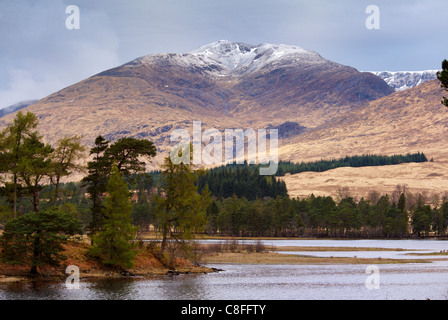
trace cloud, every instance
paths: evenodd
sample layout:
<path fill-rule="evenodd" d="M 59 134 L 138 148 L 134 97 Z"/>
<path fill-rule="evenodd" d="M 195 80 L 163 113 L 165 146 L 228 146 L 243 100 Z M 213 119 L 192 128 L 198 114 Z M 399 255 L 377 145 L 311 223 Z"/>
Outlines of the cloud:
<path fill-rule="evenodd" d="M 20 101 L 36 99 L 37 98 L 42 98 L 44 93 L 55 91 L 53 90 L 61 85 L 54 78 L 37 81 L 29 71 L 17 69 L 14 69 L 9 72 L 9 78 L 10 84 L 7 90 L 0 91 L 0 102 L 2 103 L 2 107 L 6 107 Z"/>
<path fill-rule="evenodd" d="M 120 61 L 118 56 L 119 40 L 107 15 L 100 11 L 94 10 L 87 10 L 81 13 L 81 30 L 70 30 L 66 28 L 65 22 L 69 15 L 65 13 L 66 4 L 62 1 L 13 1 L 9 6 L 5 6 L 3 1 L 1 9 L 3 13 L 0 17 L 0 39 L 2 39 L 2 51 L 0 55 L 0 78 L 0 109 L 23 100 L 41 98 L 101 71 L 119 65 Z"/>

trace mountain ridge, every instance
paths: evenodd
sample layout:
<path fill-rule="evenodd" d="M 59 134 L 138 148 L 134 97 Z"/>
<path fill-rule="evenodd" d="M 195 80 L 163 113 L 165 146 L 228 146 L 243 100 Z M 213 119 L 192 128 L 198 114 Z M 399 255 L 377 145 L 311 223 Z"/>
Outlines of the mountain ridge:
<path fill-rule="evenodd" d="M 424 120 L 435 117 L 442 121 L 436 110 L 437 95 L 441 93 L 434 81 L 428 88 L 425 83 L 413 89 L 396 92 L 381 78 L 369 72 L 361 72 L 352 67 L 324 59 L 319 54 L 294 46 L 263 44 L 255 46 L 225 41 L 218 41 L 187 53 L 169 53 L 143 56 L 120 66 L 99 73 L 50 95 L 23 109 L 36 113 L 40 120 L 40 128 L 48 142 L 53 143 L 63 135 L 83 134 L 83 143 L 91 147 L 96 136 L 101 134 L 112 141 L 127 136 L 152 140 L 158 149 L 158 156 L 153 163 L 153 167 L 161 163 L 172 146 L 169 137 L 171 131 L 180 127 L 191 132 L 193 121 L 201 121 L 203 130 L 214 128 L 222 131 L 228 128 L 256 129 L 265 128 L 279 128 L 281 132 L 279 160 L 307 161 L 314 159 L 344 156 L 369 151 L 377 154 L 414 151 L 422 151 L 430 157 L 441 152 L 433 142 L 428 144 L 428 139 L 435 139 L 434 133 L 428 134 L 423 143 L 414 140 L 412 146 L 397 138 L 400 133 L 380 123 L 381 117 L 389 123 L 392 118 L 402 116 L 397 105 L 404 104 L 409 114 L 413 103 L 427 109 Z M 405 117 L 408 125 L 412 130 L 418 128 L 417 121 L 415 117 Z M 15 115 L 11 114 L 0 119 L 0 126 L 6 125 Z M 371 140 L 371 134 L 387 140 L 386 147 L 381 148 L 380 140 Z M 372 120 L 364 115 L 376 116 L 373 127 L 364 123 Z M 424 149 L 428 146 L 437 153 L 431 154 Z M 406 134 L 411 136 L 411 130 L 406 129 Z"/>
<path fill-rule="evenodd" d="M 413 88 L 419 85 L 428 81 L 433 80 L 437 78 L 436 74 L 439 70 L 425 70 L 421 71 L 386 71 L 370 72 L 376 75 L 383 79 L 386 83 L 396 91 L 402 91 L 408 89 Z"/>
<path fill-rule="evenodd" d="M 202 121 L 204 128 L 216 128 L 220 130 L 228 128 L 257 128 L 277 127 L 286 128 L 285 137 L 303 132 L 302 128 L 313 128 L 361 106 L 367 101 L 374 100 L 392 93 L 392 89 L 380 78 L 370 73 L 359 72 L 354 68 L 324 59 L 318 54 L 296 46 L 266 44 L 248 45 L 226 41 L 218 41 L 187 53 L 175 53 L 148 55 L 133 60 L 120 66 L 106 70 L 45 97 L 26 109 L 38 114 L 47 139 L 53 143 L 59 135 L 83 134 L 84 144 L 91 145 L 97 135 L 101 134 L 112 140 L 125 136 L 153 139 L 161 152 L 167 152 L 169 131 L 180 126 L 189 130 L 196 119 Z M 3 125 L 11 119 L 12 115 L 0 119 Z"/>

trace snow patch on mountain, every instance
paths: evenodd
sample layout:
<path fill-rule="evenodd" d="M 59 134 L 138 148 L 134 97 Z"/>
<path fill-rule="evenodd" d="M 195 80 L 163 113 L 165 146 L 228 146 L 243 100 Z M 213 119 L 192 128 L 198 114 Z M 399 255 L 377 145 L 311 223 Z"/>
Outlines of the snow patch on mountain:
<path fill-rule="evenodd" d="M 436 74 L 438 70 L 426 70 L 424 71 L 398 71 L 392 72 L 388 71 L 370 72 L 376 75 L 383 79 L 386 83 L 396 91 L 401 91 L 415 87 L 423 83 L 437 78 Z"/>
<path fill-rule="evenodd" d="M 238 75 L 238 74 L 257 71 L 267 66 L 281 65 L 285 66 L 293 64 L 312 64 L 328 62 L 317 53 L 295 46 L 280 44 L 268 44 L 252 45 L 224 40 L 220 40 L 203 46 L 195 50 L 182 54 L 155 55 L 145 56 L 142 61 L 150 63 L 154 59 L 163 59 L 168 58 L 174 60 L 180 65 L 190 67 L 199 67 L 218 76 Z"/>

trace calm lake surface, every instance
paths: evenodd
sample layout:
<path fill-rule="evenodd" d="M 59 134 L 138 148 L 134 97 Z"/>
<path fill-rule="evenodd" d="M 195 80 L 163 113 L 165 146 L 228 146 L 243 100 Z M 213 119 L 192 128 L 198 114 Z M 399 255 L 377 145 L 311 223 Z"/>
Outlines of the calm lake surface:
<path fill-rule="evenodd" d="M 357 251 L 339 252 L 284 252 L 290 254 L 302 254 L 318 256 L 344 256 L 396 258 L 439 258 L 436 262 L 392 265 L 378 265 L 378 272 L 376 280 L 379 285 L 379 289 L 369 289 L 365 282 L 374 276 L 366 272 L 368 265 L 251 265 L 228 264 L 208 265 L 225 271 L 209 274 L 167 276 L 155 276 L 149 279 L 134 278 L 128 279 L 92 281 L 81 281 L 80 289 L 67 289 L 65 283 L 50 283 L 46 282 L 0 285 L 0 300 L 19 299 L 83 300 L 87 299 L 104 300 L 108 299 L 161 300 L 255 300 L 259 299 L 270 300 L 352 300 L 417 299 L 448 300 L 448 265 L 447 256 L 410 256 L 405 254 L 410 252 L 429 253 L 448 249 L 448 241 L 434 240 L 265 240 L 265 245 L 275 245 L 280 253 L 282 246 L 302 246 L 400 248 L 407 250 L 398 252 L 384 251 L 361 252 Z"/>

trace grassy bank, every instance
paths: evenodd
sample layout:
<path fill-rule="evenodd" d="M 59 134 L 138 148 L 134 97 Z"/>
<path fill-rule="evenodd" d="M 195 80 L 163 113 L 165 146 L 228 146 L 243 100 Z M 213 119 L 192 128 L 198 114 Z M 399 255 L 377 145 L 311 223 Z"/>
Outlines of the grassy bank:
<path fill-rule="evenodd" d="M 303 252 L 310 251 L 363 251 L 410 251 L 405 249 L 397 248 L 387 248 L 365 247 L 331 247 L 309 246 L 283 246 L 279 248 L 275 247 L 267 246 L 267 251 L 299 251 Z"/>
<path fill-rule="evenodd" d="M 283 254 L 271 252 L 261 253 L 242 253 L 224 252 L 218 254 L 206 256 L 205 261 L 209 263 L 225 264 L 227 263 L 254 264 L 306 264 L 310 265 L 315 264 L 389 264 L 412 263 L 428 263 L 432 260 L 422 259 L 395 259 L 373 258 L 341 257 L 318 257 L 302 255 L 297 255 Z"/>
<path fill-rule="evenodd" d="M 229 241 L 219 244 L 205 244 L 201 245 L 204 253 L 203 261 L 207 263 L 230 263 L 253 264 L 388 264 L 411 263 L 429 263 L 433 261 L 429 259 L 407 259 L 371 258 L 345 257 L 320 257 L 298 254 L 283 254 L 275 251 L 293 251 L 297 252 L 322 251 L 392 251 L 405 251 L 401 249 L 358 247 L 309 247 L 291 246 L 278 248 L 270 246 L 265 246 L 259 243 L 251 244 L 243 244 L 235 240 L 236 241 Z"/>

